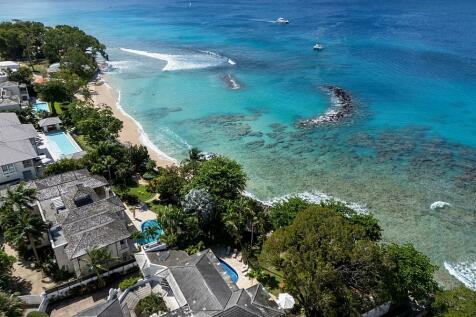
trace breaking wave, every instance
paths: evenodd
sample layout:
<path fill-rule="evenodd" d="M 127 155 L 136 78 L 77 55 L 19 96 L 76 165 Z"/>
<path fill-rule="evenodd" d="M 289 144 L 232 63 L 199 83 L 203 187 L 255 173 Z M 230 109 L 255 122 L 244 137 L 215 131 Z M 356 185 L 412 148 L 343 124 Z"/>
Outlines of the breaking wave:
<path fill-rule="evenodd" d="M 450 263 L 445 261 L 444 266 L 449 273 L 469 288 L 476 291 L 476 261 L 472 262 L 470 261 L 455 263 Z"/>
<path fill-rule="evenodd" d="M 137 50 L 125 48 L 121 48 L 122 51 L 129 53 L 161 60 L 167 62 L 162 71 L 172 71 L 187 70 L 200 69 L 224 66 L 227 65 L 236 65 L 236 62 L 228 58 L 213 52 L 205 51 L 194 52 L 187 54 L 168 54 L 153 52 Z"/>
<path fill-rule="evenodd" d="M 322 202 L 339 202 L 352 209 L 359 213 L 365 214 L 368 213 L 368 209 L 365 205 L 346 201 L 339 199 L 325 193 L 314 191 L 312 192 L 305 192 L 288 194 L 283 196 L 273 198 L 269 200 L 259 200 L 252 194 L 248 192 L 243 193 L 248 196 L 258 200 L 265 205 L 271 206 L 275 204 L 284 202 L 289 200 L 290 198 L 297 197 L 309 202 L 318 204 Z"/>

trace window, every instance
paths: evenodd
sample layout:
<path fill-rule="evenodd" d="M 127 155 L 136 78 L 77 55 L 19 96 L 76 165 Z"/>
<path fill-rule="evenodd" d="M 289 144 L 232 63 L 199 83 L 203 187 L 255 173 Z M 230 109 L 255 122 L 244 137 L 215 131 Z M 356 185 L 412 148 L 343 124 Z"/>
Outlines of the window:
<path fill-rule="evenodd" d="M 26 168 L 32 167 L 32 161 L 30 160 L 26 160 L 24 161 L 23 162 L 23 167 Z"/>
<path fill-rule="evenodd" d="M 125 239 L 120 241 L 120 245 L 121 249 L 127 248 L 128 247 L 127 242 L 127 240 Z"/>
<path fill-rule="evenodd" d="M 2 171 L 4 175 L 8 175 L 9 174 L 15 173 L 15 168 L 14 164 L 7 164 L 2 166 Z"/>

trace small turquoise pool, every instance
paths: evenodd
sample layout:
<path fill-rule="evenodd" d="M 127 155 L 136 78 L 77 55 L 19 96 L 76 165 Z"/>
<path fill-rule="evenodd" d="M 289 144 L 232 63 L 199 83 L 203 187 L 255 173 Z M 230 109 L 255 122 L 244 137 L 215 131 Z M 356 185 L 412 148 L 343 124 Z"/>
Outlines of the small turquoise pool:
<path fill-rule="evenodd" d="M 219 259 L 220 262 L 223 268 L 227 274 L 231 279 L 234 282 L 232 283 L 236 283 L 237 282 L 239 277 L 238 276 L 237 272 L 227 263 L 221 259 Z"/>
<path fill-rule="evenodd" d="M 145 237 L 139 241 L 139 244 L 142 245 L 157 241 L 158 238 L 162 235 L 163 231 L 156 220 L 148 220 L 141 223 L 141 232 L 145 232 L 148 228 L 152 228 L 156 227 L 157 229 L 154 236 L 149 236 Z"/>
<path fill-rule="evenodd" d="M 61 157 L 69 155 L 83 151 L 76 142 L 68 135 L 62 131 L 58 131 L 56 132 L 51 132 L 46 134 L 48 141 L 52 146 L 57 155 Z"/>
<path fill-rule="evenodd" d="M 33 110 L 36 112 L 42 111 L 49 112 L 49 107 L 47 102 L 40 101 L 38 100 L 33 106 Z"/>

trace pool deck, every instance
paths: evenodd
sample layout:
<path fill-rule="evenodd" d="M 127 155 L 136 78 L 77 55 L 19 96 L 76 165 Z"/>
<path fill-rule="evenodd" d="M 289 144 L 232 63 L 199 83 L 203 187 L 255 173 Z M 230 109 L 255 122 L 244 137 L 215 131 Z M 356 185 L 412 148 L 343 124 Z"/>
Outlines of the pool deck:
<path fill-rule="evenodd" d="M 246 266 L 242 261 L 241 252 L 234 258 L 233 258 L 231 253 L 227 255 L 226 252 L 227 247 L 216 247 L 218 248 L 213 248 L 213 252 L 235 270 L 238 275 L 238 280 L 236 284 L 240 289 L 245 289 L 258 284 L 258 280 L 246 276 L 246 272 L 242 272 L 245 270 Z"/>
<path fill-rule="evenodd" d="M 137 206 L 129 206 L 125 204 L 126 208 L 126 213 L 132 223 L 136 228 L 139 231 L 141 231 L 141 224 L 143 221 L 150 220 L 157 220 L 157 215 L 152 211 L 150 210 L 142 211 L 135 207 Z M 134 212 L 135 209 L 135 214 Z"/>

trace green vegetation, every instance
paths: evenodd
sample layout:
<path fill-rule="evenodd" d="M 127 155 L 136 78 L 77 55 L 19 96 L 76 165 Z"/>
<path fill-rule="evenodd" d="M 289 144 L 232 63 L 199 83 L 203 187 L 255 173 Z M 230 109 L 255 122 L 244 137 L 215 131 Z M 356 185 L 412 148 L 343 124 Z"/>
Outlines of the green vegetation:
<path fill-rule="evenodd" d="M 432 276 L 437 267 L 432 265 L 427 257 L 415 250 L 412 246 L 382 245 L 375 240 L 377 233 L 369 228 L 373 228 L 373 221 L 354 221 L 362 218 L 355 216 L 349 217 L 346 207 L 336 204 L 313 205 L 299 212 L 291 225 L 278 229 L 265 241 L 260 257 L 260 265 L 276 268 L 283 273 L 283 282 L 285 290 L 293 295 L 307 316 L 346 316 L 360 314 L 386 301 L 400 302 L 411 297 L 417 300 L 429 299 L 436 289 Z"/>
<path fill-rule="evenodd" d="M 132 286 L 133 286 L 143 277 L 139 275 L 135 275 L 126 279 L 125 279 L 119 283 L 119 287 L 121 291 L 124 291 Z"/>
<path fill-rule="evenodd" d="M 1 248 L 0 249 L 0 289 L 2 290 L 11 291 L 12 289 L 12 279 L 11 275 L 13 267 L 13 265 L 16 261 L 16 258 L 5 253 L 3 247 Z"/>
<path fill-rule="evenodd" d="M 115 187 L 114 190 L 119 195 L 125 199 L 131 199 L 126 196 L 131 196 L 137 198 L 137 202 L 135 203 L 131 203 L 131 205 L 137 204 L 139 201 L 143 203 L 153 198 L 155 194 L 153 194 L 146 189 L 149 188 L 145 185 L 133 184 L 133 185 L 126 187 Z"/>
<path fill-rule="evenodd" d="M 158 176 L 150 182 L 149 187 L 149 191 L 154 192 L 159 194 L 161 201 L 165 203 L 176 204 L 180 202 L 182 195 L 182 190 L 185 184 L 185 179 L 180 168 L 175 166 L 173 166 L 160 170 Z"/>
<path fill-rule="evenodd" d="M 298 213 L 311 205 L 307 202 L 297 197 L 292 197 L 286 201 L 277 203 L 273 205 L 270 209 L 269 214 L 270 221 L 274 229 L 276 229 L 287 226 L 291 224 Z"/>
<path fill-rule="evenodd" d="M 34 189 L 28 188 L 23 183 L 13 190 L 10 187 L 7 191 L 6 197 L 1 197 L 3 205 L 0 210 L 0 226 L 4 233 L 5 240 L 17 248 L 26 247 L 31 248 L 34 254 L 36 262 L 40 262 L 36 246 L 36 242 L 41 239 L 46 229 L 46 225 L 38 215 L 32 215 L 30 211 L 30 204 L 34 201 L 36 193 Z"/>
<path fill-rule="evenodd" d="M 94 248 L 87 251 L 87 257 L 83 260 L 90 271 L 96 275 L 99 286 L 104 286 L 105 282 L 102 276 L 103 273 L 108 271 L 108 268 L 112 263 L 115 259 L 113 258 L 109 249 L 105 248 Z"/>
<path fill-rule="evenodd" d="M 164 301 L 161 297 L 155 294 L 152 294 L 140 300 L 137 305 L 135 309 L 135 312 L 137 316 L 142 317 L 149 316 L 155 313 L 163 312 L 167 312 L 168 310 Z"/>
<path fill-rule="evenodd" d="M 463 286 L 461 286 L 452 290 L 438 291 L 436 294 L 435 299 L 432 305 L 432 312 L 434 316 L 455 317 L 471 317 L 476 316 L 476 292 L 469 289 Z"/>
<path fill-rule="evenodd" d="M 49 315 L 47 313 L 38 311 L 31 311 L 33 312 L 29 312 L 26 316 L 27 317 L 49 317 Z"/>
<path fill-rule="evenodd" d="M 30 85 L 33 79 L 33 75 L 32 71 L 28 67 L 24 67 L 22 66 L 16 71 L 8 71 L 8 80 L 11 81 L 17 82 L 23 84 Z"/>
<path fill-rule="evenodd" d="M 23 304 L 18 298 L 11 294 L 10 294 L 0 291 L 0 316 L 11 317 L 21 317 L 23 313 Z"/>
<path fill-rule="evenodd" d="M 48 165 L 44 171 L 44 176 L 49 176 L 63 173 L 80 169 L 84 167 L 83 162 L 79 160 L 65 158 L 58 161 Z"/>

